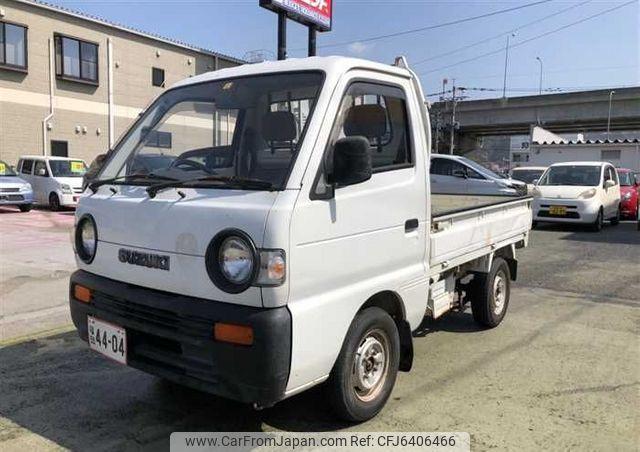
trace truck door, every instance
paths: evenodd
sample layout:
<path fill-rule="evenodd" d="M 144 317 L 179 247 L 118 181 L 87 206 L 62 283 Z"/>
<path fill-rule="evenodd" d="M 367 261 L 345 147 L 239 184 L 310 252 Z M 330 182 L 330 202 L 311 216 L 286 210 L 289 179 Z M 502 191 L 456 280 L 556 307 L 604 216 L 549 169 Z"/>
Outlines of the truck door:
<path fill-rule="evenodd" d="M 389 83 L 358 79 L 338 85 L 343 97 L 329 111 L 322 125 L 331 130 L 326 139 L 320 135 L 303 181 L 303 189 L 298 198 L 291 222 L 291 268 L 289 305 L 294 321 L 293 360 L 290 386 L 324 376 L 330 371 L 352 319 L 357 311 L 372 295 L 385 291 L 399 294 L 405 304 L 424 311 L 426 304 L 426 273 L 424 264 L 426 245 L 426 189 L 425 150 L 421 141 L 414 138 L 421 133 L 420 113 L 408 80 L 380 75 L 381 79 L 389 78 Z M 373 169 L 372 179 L 356 184 L 332 189 L 328 182 L 333 146 L 340 138 L 360 135 L 368 140 Z"/>

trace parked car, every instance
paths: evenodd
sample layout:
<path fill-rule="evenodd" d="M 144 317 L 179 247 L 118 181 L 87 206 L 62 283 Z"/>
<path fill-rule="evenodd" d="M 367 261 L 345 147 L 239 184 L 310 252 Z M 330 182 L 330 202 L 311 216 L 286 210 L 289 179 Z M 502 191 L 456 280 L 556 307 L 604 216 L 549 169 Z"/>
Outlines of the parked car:
<path fill-rule="evenodd" d="M 534 189 L 534 199 L 533 206 L 534 222 L 554 222 L 583 223 L 590 224 L 595 231 L 601 231 L 605 219 L 610 220 L 612 225 L 618 224 L 621 212 L 620 206 L 621 200 L 619 178 L 617 171 L 610 163 L 602 162 L 568 162 L 552 164 L 545 172 Z"/>
<path fill-rule="evenodd" d="M 155 170 L 170 167 L 176 158 L 176 156 L 154 153 L 136 155 L 131 164 L 129 164 L 126 170 L 127 174 L 147 174 L 151 173 Z M 91 164 L 83 179 L 83 187 L 86 187 L 98 174 L 109 154 L 99 154 Z"/>
<path fill-rule="evenodd" d="M 522 196 L 527 194 L 527 187 L 525 183 L 509 178 L 502 177 L 492 171 L 469 159 L 461 156 L 436 154 L 431 156 L 430 174 L 431 178 L 431 192 L 438 194 L 465 194 Z"/>
<path fill-rule="evenodd" d="M 511 174 L 511 178 L 525 183 L 527 184 L 527 189 L 529 194 L 531 194 L 536 183 L 540 178 L 546 169 L 548 167 L 518 167 L 512 169 Z"/>
<path fill-rule="evenodd" d="M 52 210 L 56 211 L 63 207 L 75 207 L 82 193 L 82 179 L 87 170 L 87 165 L 83 160 L 63 157 L 43 156 L 23 156 L 19 159 L 17 170 L 21 177 L 30 183 L 33 189 L 34 204 L 49 205 Z"/>
<path fill-rule="evenodd" d="M 27 212 L 31 210 L 33 199 L 33 193 L 31 185 L 26 181 L 18 176 L 17 174 L 9 164 L 0 160 L 0 206 L 17 206 L 23 212 Z"/>
<path fill-rule="evenodd" d="M 626 219 L 637 219 L 640 201 L 640 181 L 638 181 L 633 171 L 629 169 L 624 169 L 618 168 L 618 173 L 620 180 L 621 202 L 621 216 Z"/>

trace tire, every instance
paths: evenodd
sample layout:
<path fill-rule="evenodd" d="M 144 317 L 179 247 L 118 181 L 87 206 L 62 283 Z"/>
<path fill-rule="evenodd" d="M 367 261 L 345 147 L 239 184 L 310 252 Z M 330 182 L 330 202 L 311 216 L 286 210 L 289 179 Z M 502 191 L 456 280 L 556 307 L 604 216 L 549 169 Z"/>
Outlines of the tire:
<path fill-rule="evenodd" d="M 499 325 L 502 321 L 506 314 L 510 298 L 510 289 L 511 277 L 509 267 L 506 261 L 503 258 L 495 257 L 490 270 L 488 274 L 476 273 L 469 286 L 470 297 L 473 317 L 476 322 L 481 325 L 488 328 L 493 328 Z"/>
<path fill-rule="evenodd" d="M 386 403 L 394 386 L 399 366 L 400 344 L 398 328 L 387 312 L 377 307 L 370 307 L 358 313 L 352 323 L 328 382 L 327 386 L 329 399 L 337 417 L 350 422 L 362 422 L 372 418 L 380 412 Z"/>
<path fill-rule="evenodd" d="M 23 204 L 18 206 L 21 212 L 26 212 L 24 213 L 31 211 L 32 207 L 32 204 Z"/>
<path fill-rule="evenodd" d="M 612 226 L 616 226 L 620 223 L 621 213 L 620 206 L 618 206 L 616 214 L 617 215 L 610 219 L 610 222 Z"/>
<path fill-rule="evenodd" d="M 58 195 L 55 193 L 51 193 L 49 197 L 49 204 L 51 211 L 59 211 L 61 208 L 60 201 Z"/>
<path fill-rule="evenodd" d="M 595 221 L 591 226 L 591 230 L 594 232 L 599 232 L 602 230 L 603 226 L 603 210 L 601 207 L 598 214 L 598 216 Z"/>

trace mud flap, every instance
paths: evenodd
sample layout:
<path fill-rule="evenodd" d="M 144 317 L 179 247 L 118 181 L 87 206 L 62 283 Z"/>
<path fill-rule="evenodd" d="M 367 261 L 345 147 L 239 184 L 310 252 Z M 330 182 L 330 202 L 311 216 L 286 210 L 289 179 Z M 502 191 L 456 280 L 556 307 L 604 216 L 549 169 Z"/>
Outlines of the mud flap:
<path fill-rule="evenodd" d="M 412 336 L 410 326 L 406 320 L 403 320 L 397 323 L 398 326 L 400 342 L 400 353 L 399 370 L 406 372 L 410 371 L 412 367 L 413 357 L 413 347 Z"/>

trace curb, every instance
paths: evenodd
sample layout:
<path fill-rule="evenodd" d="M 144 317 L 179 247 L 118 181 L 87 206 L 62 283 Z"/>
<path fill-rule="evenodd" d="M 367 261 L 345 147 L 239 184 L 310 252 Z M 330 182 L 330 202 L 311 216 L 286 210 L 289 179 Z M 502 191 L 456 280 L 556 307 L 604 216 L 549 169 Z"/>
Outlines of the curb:
<path fill-rule="evenodd" d="M 33 340 L 44 338 L 58 334 L 70 332 L 75 330 L 74 324 L 66 324 L 55 328 L 44 330 L 26 335 L 7 339 L 0 342 L 0 349 L 11 346 L 26 342 Z"/>

